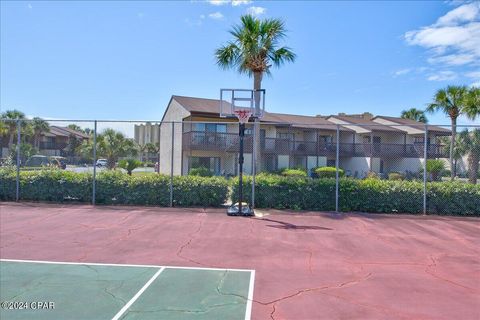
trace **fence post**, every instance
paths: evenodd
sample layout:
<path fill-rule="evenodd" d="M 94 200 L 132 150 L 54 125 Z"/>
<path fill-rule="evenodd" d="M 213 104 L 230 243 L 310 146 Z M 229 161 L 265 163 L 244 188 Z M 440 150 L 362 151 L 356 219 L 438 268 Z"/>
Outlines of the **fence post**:
<path fill-rule="evenodd" d="M 252 157 L 252 178 L 251 197 L 251 201 L 250 206 L 251 204 L 252 209 L 255 208 L 255 198 L 256 170 L 256 165 L 257 161 L 256 156 L 261 154 L 261 150 L 257 150 L 256 135 L 256 131 L 258 130 L 253 130 L 253 134 Z M 260 123 L 257 124 L 260 126 Z"/>
<path fill-rule="evenodd" d="M 96 159 L 97 139 L 97 120 L 95 120 L 94 123 L 93 148 L 93 171 L 92 190 L 92 205 L 95 205 L 96 201 Z"/>
<path fill-rule="evenodd" d="M 174 162 L 174 131 L 175 123 L 173 122 L 171 122 L 172 126 L 171 139 L 171 159 L 170 178 L 170 207 L 173 207 L 173 186 Z"/>
<path fill-rule="evenodd" d="M 16 199 L 17 203 L 19 201 L 20 189 L 20 153 L 21 133 L 21 120 L 17 118 L 17 135 L 16 156 L 17 156 L 16 163 Z"/>
<path fill-rule="evenodd" d="M 335 196 L 335 212 L 339 213 L 339 141 L 340 129 L 339 131 L 340 126 L 338 125 L 337 124 L 336 133 L 336 162 L 335 160 L 336 166 L 336 177 Z"/>
<path fill-rule="evenodd" d="M 423 214 L 426 215 L 427 213 L 427 159 L 428 155 L 427 151 L 428 131 L 428 125 L 425 125 L 424 142 L 424 166 L 423 187 Z"/>
<path fill-rule="evenodd" d="M 158 170 L 157 174 L 160 174 L 160 162 L 161 158 L 160 154 L 161 142 L 160 144 L 161 138 L 161 121 L 158 125 L 158 153 L 157 157 L 158 165 Z M 183 162 L 183 159 L 182 160 Z"/>

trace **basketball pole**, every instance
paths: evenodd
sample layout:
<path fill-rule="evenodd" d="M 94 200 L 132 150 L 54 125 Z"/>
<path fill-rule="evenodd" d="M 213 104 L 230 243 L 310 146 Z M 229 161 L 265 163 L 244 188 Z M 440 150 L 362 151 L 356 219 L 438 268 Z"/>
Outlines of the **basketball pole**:
<path fill-rule="evenodd" d="M 240 138 L 239 145 L 239 195 L 238 212 L 240 215 L 244 212 L 242 210 L 243 194 L 243 174 L 244 152 L 244 143 L 245 127 L 245 123 L 239 123 L 239 140 Z"/>

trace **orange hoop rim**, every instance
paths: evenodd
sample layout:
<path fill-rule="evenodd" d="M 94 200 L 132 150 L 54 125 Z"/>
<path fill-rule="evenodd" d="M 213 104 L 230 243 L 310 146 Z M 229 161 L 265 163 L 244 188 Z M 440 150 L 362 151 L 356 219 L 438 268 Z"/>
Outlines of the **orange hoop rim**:
<path fill-rule="evenodd" d="M 234 113 L 238 119 L 240 123 L 244 124 L 244 123 L 248 122 L 248 121 L 252 114 L 252 111 L 246 109 L 243 109 L 239 110 L 235 110 Z"/>

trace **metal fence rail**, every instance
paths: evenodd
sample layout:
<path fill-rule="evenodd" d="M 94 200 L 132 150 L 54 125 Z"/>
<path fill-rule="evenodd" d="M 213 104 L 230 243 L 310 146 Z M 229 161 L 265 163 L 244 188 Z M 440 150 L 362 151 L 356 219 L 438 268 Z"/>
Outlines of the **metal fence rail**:
<path fill-rule="evenodd" d="M 342 182 L 345 176 L 355 180 L 374 179 L 381 181 L 416 181 L 421 184 L 421 197 L 405 199 L 424 214 L 429 213 L 429 190 L 431 182 L 446 183 L 453 179 L 462 183 L 477 184 L 480 150 L 480 125 L 456 125 L 457 133 L 453 150 L 451 146 L 451 126 L 424 124 L 334 124 L 327 126 L 297 123 L 273 123 L 261 122 L 260 127 L 260 137 L 256 137 L 253 123 L 247 124 L 245 140 L 245 174 L 252 176 L 251 190 L 249 196 L 253 206 L 257 205 L 256 189 L 259 176 L 267 173 L 287 176 L 295 173 L 287 169 L 296 169 L 312 179 L 323 178 L 322 167 L 331 167 L 334 171 L 334 192 L 325 199 L 332 199 L 332 206 L 336 212 L 342 211 Z M 1 136 L 0 145 L 3 162 L 10 157 L 16 168 L 16 200 L 27 199 L 20 182 L 22 172 L 35 170 L 47 166 L 54 166 L 89 176 L 91 180 L 91 203 L 95 205 L 105 185 L 98 182 L 98 176 L 114 168 L 118 171 L 122 159 L 134 158 L 142 162 L 141 167 L 133 169 L 133 175 L 146 175 L 158 173 L 168 176 L 168 206 L 176 206 L 175 177 L 189 174 L 201 168 L 213 175 L 230 178 L 238 176 L 238 154 L 239 150 L 238 123 L 226 121 L 125 121 L 103 120 L 48 120 L 51 129 L 40 132 L 34 128 L 31 119 L 1 119 L 6 129 Z"/>

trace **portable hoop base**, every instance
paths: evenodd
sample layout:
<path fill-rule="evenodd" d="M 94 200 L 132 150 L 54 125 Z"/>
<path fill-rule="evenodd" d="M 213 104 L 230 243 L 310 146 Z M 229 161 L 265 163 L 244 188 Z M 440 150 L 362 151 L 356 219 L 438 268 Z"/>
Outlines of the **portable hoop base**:
<path fill-rule="evenodd" d="M 238 202 L 234 204 L 227 209 L 227 215 L 230 216 L 255 216 L 254 211 L 248 203 L 244 202 L 242 204 L 241 208 L 242 212 L 240 212 L 239 204 Z"/>

